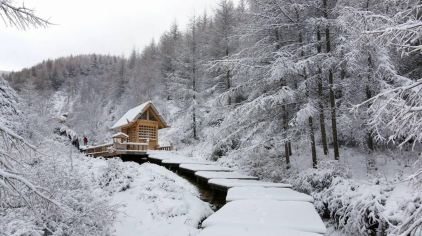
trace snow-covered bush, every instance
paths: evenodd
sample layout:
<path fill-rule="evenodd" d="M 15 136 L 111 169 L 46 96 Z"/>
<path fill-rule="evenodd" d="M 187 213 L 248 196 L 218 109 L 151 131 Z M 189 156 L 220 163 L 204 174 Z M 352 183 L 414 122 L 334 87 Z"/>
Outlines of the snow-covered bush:
<path fill-rule="evenodd" d="M 378 233 L 381 235 L 418 235 L 421 229 L 422 197 L 416 186 L 412 183 L 394 180 L 395 182 L 388 182 L 376 180 L 366 183 L 349 178 L 350 174 L 346 168 L 339 164 L 333 161 L 322 161 L 317 169 L 310 169 L 303 171 L 289 179 L 295 189 L 312 195 L 315 200 L 315 206 L 319 213 L 326 218 L 330 218 L 338 229 L 348 235 L 374 235 Z"/>
<path fill-rule="evenodd" d="M 336 177 L 340 177 L 347 178 L 349 175 L 347 168 L 336 161 L 332 160 L 322 160 L 318 165 L 318 169 L 307 169 L 290 178 L 290 182 L 296 190 L 309 194 L 318 193 L 330 187 Z"/>
<path fill-rule="evenodd" d="M 100 171 L 102 173 L 98 180 L 99 186 L 104 190 L 111 194 L 118 192 L 124 191 L 130 188 L 130 185 L 133 181 L 133 176 L 125 168 L 122 161 L 117 158 L 112 159 L 106 161 L 107 165 Z"/>
<path fill-rule="evenodd" d="M 330 214 L 332 219 L 336 222 L 338 227 L 348 234 L 355 233 L 358 229 L 360 234 L 367 235 L 371 235 L 375 233 L 384 231 L 386 226 L 383 214 L 387 200 L 393 188 L 388 186 L 375 185 L 371 186 L 363 185 L 361 186 L 357 183 L 353 181 L 340 178 L 336 178 L 330 188 L 320 193 L 323 204 L 327 209 Z"/>

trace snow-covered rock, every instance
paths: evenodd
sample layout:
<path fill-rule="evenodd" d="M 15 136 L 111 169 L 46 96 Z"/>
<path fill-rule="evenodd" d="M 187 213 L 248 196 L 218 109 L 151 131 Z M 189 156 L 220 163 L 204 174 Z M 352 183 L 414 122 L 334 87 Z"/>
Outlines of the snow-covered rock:
<path fill-rule="evenodd" d="M 253 187 L 235 187 L 229 189 L 227 195 L 226 200 L 227 202 L 231 201 L 240 200 L 263 200 L 263 201 L 267 200 L 290 201 L 298 201 L 313 202 L 313 197 L 293 190 L 289 188 L 275 188 Z"/>
<path fill-rule="evenodd" d="M 235 179 L 210 179 L 212 180 L 208 180 L 209 184 L 220 186 L 227 188 L 238 187 L 253 186 L 266 187 L 285 188 L 289 188 L 292 186 L 289 184 L 279 183 L 267 182 L 255 180 Z"/>
<path fill-rule="evenodd" d="M 225 226 L 237 226 L 235 227 L 247 226 L 251 228 L 264 228 L 274 230 L 281 230 L 288 229 L 325 234 L 326 228 L 320 217 L 314 207 L 312 203 L 307 202 L 285 201 L 265 200 L 267 201 L 257 200 L 240 200 L 238 201 L 229 202 L 218 211 L 205 220 L 202 224 L 204 228 L 216 226 L 220 227 Z"/>
<path fill-rule="evenodd" d="M 245 225 L 239 226 L 229 226 L 225 225 L 223 226 L 212 226 L 206 228 L 200 232 L 199 236 L 257 236 L 261 235 L 270 236 L 321 236 L 321 234 L 314 233 L 295 230 L 287 229 L 278 229 L 262 227 L 258 227 Z"/>

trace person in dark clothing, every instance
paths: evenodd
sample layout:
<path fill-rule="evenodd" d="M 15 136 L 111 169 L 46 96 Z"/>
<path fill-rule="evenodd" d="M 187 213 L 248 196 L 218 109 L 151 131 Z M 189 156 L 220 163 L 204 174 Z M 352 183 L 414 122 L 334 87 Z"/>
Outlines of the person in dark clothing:
<path fill-rule="evenodd" d="M 76 137 L 75 140 L 75 146 L 79 151 L 80 149 L 80 147 L 79 138 Z"/>
<path fill-rule="evenodd" d="M 84 146 L 87 146 L 88 142 L 88 140 L 86 136 L 84 136 L 83 139 Z"/>

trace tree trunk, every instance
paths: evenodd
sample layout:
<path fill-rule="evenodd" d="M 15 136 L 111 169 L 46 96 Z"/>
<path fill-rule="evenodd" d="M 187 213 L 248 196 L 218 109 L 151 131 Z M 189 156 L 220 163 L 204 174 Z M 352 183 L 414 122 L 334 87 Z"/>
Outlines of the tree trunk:
<path fill-rule="evenodd" d="M 370 74 L 372 71 L 372 62 L 370 54 L 368 57 L 368 66 L 369 70 L 368 75 L 368 79 L 366 87 L 366 100 L 368 100 L 372 98 L 372 94 L 369 83 L 370 83 L 371 76 Z M 370 129 L 367 134 L 367 145 L 371 153 L 374 149 L 374 145 L 373 141 L 372 132 Z M 372 106 L 370 105 L 372 104 L 368 104 L 368 107 Z"/>
<path fill-rule="evenodd" d="M 197 136 L 197 131 L 196 116 L 196 110 L 194 105 L 193 108 L 192 118 L 193 124 L 192 123 L 193 132 L 193 137 L 194 139 L 198 139 Z"/>
<path fill-rule="evenodd" d="M 313 168 L 317 169 L 317 161 L 316 150 L 315 141 L 313 125 L 313 118 L 311 117 L 308 118 L 309 126 L 309 136 L 311 143 L 312 162 Z"/>
<path fill-rule="evenodd" d="M 339 160 L 340 155 L 339 154 L 339 148 L 337 132 L 336 110 L 335 95 L 334 96 L 333 82 L 334 78 L 332 70 L 330 70 L 329 73 L 330 96 L 331 116 L 332 126 L 333 140 L 334 156 L 335 160 Z"/>
<path fill-rule="evenodd" d="M 366 98 L 368 101 L 371 97 L 372 99 L 372 92 L 370 87 L 371 75 L 373 69 L 373 65 L 372 61 L 371 54 L 369 53 L 367 61 L 368 61 L 368 72 L 366 88 Z M 367 134 L 367 144 L 368 148 L 370 151 L 371 153 L 374 149 L 374 146 L 372 134 L 372 130 L 369 130 Z M 366 5 L 366 10 L 369 11 L 370 4 L 370 0 L 367 0 Z M 368 104 L 368 109 L 371 105 L 372 104 Z M 365 24 L 365 28 L 368 30 L 366 26 L 366 22 Z"/>
<path fill-rule="evenodd" d="M 329 94 L 330 102 L 331 113 L 332 131 L 333 138 L 334 158 L 335 160 L 339 160 L 340 157 L 339 152 L 338 133 L 337 129 L 336 110 L 336 106 L 334 90 L 334 76 L 333 71 L 330 67 L 329 74 L 329 82 L 330 96 Z M 328 25 L 325 30 L 326 50 L 327 54 L 331 52 L 331 48 L 330 29 Z M 323 0 L 324 17 L 328 20 L 328 9 L 327 0 Z"/>
<path fill-rule="evenodd" d="M 319 114 L 320 126 L 321 138 L 323 149 L 324 155 L 328 155 L 328 148 L 326 132 L 325 123 L 325 118 L 323 100 L 324 100 L 323 93 L 323 83 L 321 75 L 322 73 L 320 68 L 319 67 L 318 74 L 319 72 L 318 79 L 318 93 L 319 99 L 318 103 L 319 107 Z M 317 44 L 317 52 L 319 55 L 322 51 L 321 46 L 321 34 L 318 26 L 317 33 L 317 39 L 318 43 Z"/>
<path fill-rule="evenodd" d="M 192 112 L 192 119 L 193 137 L 194 139 L 198 139 L 197 134 L 197 130 L 196 111 L 196 75 L 197 71 L 196 64 L 196 29 L 195 22 L 192 27 L 192 88 L 193 94 L 192 99 L 192 107 L 193 105 Z"/>
<path fill-rule="evenodd" d="M 285 145 L 285 157 L 286 165 L 286 169 L 289 169 L 290 167 L 290 162 L 289 149 L 288 142 L 285 142 L 284 147 Z"/>
<path fill-rule="evenodd" d="M 226 75 L 226 90 L 229 91 L 231 87 L 230 74 L 231 73 L 230 69 L 228 69 Z M 229 40 L 228 36 L 226 36 L 225 41 L 226 42 L 225 49 L 225 54 L 226 58 L 228 58 L 230 54 Z M 228 102 L 229 107 L 232 103 L 232 100 L 229 94 L 228 101 Z"/>
<path fill-rule="evenodd" d="M 282 106 L 283 118 L 283 125 L 285 136 L 285 144 L 284 142 L 285 150 L 285 157 L 287 168 L 287 169 L 290 168 L 290 154 L 291 156 L 289 149 L 289 145 L 290 141 L 288 141 L 287 133 L 288 127 L 288 114 L 286 109 L 286 105 L 284 105 Z"/>
<path fill-rule="evenodd" d="M 230 70 L 228 70 L 226 76 L 226 90 L 229 91 L 231 87 L 230 74 Z M 232 100 L 229 94 L 228 101 L 228 105 L 231 105 L 232 104 Z"/>
<path fill-rule="evenodd" d="M 309 136 L 311 144 L 311 148 L 312 158 L 313 168 L 317 168 L 317 159 L 316 150 L 314 133 L 313 124 L 313 118 L 311 117 L 308 118 L 309 132 Z M 307 87 L 306 91 L 306 95 L 309 99 L 309 88 L 307 80 L 307 75 L 306 70 L 304 67 L 303 72 L 304 79 L 306 82 L 306 87 Z M 301 45 L 303 42 L 303 36 L 301 31 L 299 29 L 298 39 L 298 41 Z M 299 13 L 297 9 L 296 8 L 296 14 L 297 20 L 299 23 Z M 303 58 L 305 54 L 303 50 L 301 50 L 300 54 Z"/>
<path fill-rule="evenodd" d="M 292 148 L 291 141 L 288 142 L 289 156 L 292 156 Z"/>

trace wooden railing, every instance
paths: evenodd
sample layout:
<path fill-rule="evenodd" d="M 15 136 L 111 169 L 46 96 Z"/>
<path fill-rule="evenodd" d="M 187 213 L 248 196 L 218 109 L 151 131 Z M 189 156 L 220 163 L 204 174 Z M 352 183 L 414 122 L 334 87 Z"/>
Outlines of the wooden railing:
<path fill-rule="evenodd" d="M 97 146 L 87 147 L 85 151 L 87 155 L 95 155 L 103 153 L 105 153 L 109 152 L 110 148 L 114 147 L 113 146 L 113 144 L 111 143 L 107 144 L 99 145 Z"/>
<path fill-rule="evenodd" d="M 118 154 L 134 152 L 146 152 L 148 149 L 148 144 L 146 143 L 134 143 L 127 142 L 123 143 L 112 143 L 95 146 L 86 147 L 85 152 L 88 156 L 89 155 L 97 156 L 106 154 L 109 156 L 114 154 Z"/>
<path fill-rule="evenodd" d="M 148 149 L 148 143 L 132 143 L 128 142 L 126 143 L 114 143 L 114 148 L 117 150 L 134 151 L 147 151 Z"/>
<path fill-rule="evenodd" d="M 159 147 L 158 150 L 163 151 L 170 151 L 174 150 L 173 147 L 174 146 L 161 146 L 163 147 Z"/>

